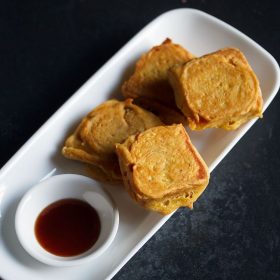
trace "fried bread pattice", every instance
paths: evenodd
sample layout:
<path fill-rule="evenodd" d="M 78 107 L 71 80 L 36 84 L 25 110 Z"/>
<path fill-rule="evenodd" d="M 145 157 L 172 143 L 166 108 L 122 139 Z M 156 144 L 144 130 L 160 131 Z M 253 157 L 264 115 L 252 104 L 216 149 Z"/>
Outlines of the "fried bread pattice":
<path fill-rule="evenodd" d="M 161 120 L 168 124 L 174 122 L 174 114 L 175 116 L 175 122 L 180 123 L 186 121 L 185 118 L 178 109 L 175 103 L 174 94 L 172 89 L 168 81 L 167 73 L 169 68 L 177 64 L 185 63 L 194 57 L 191 53 L 186 50 L 181 46 L 173 43 L 170 39 L 166 39 L 161 45 L 154 47 L 140 58 L 136 64 L 135 70 L 133 74 L 122 86 L 122 93 L 127 98 L 132 98 L 136 100 L 140 97 L 143 106 L 148 109 L 148 108 L 153 112 L 158 113 L 158 117 L 165 117 Z M 166 114 L 166 110 L 174 111 L 170 119 L 168 118 L 169 114 Z M 143 102 L 144 99 L 147 102 Z"/>
<path fill-rule="evenodd" d="M 69 159 L 78 160 L 90 164 L 92 168 L 92 176 L 96 179 L 104 181 L 117 181 L 122 179 L 117 157 L 115 153 L 115 143 L 121 143 L 129 136 L 143 131 L 154 126 L 157 126 L 162 124 L 158 117 L 151 113 L 133 104 L 131 98 L 124 101 L 110 100 L 105 102 L 97 107 L 86 116 L 81 122 L 73 134 L 68 137 L 62 149 L 62 154 Z"/>
<path fill-rule="evenodd" d="M 133 199 L 145 208 L 165 214 L 168 214 L 180 207 L 187 207 L 192 208 L 193 204 L 202 193 L 208 184 L 209 180 L 209 172 L 207 166 L 191 142 L 182 124 L 177 124 L 169 126 L 160 126 L 149 129 L 137 135 L 130 136 L 124 143 L 116 145 L 116 150 L 119 160 L 125 186 L 128 192 Z"/>
<path fill-rule="evenodd" d="M 178 65 L 170 69 L 169 74 L 169 81 L 173 88 L 177 105 L 188 119 L 189 127 L 193 130 L 199 130 L 211 127 L 218 128 L 223 128 L 227 130 L 232 130 L 237 128 L 243 123 L 255 117 L 262 117 L 262 104 L 263 104 L 259 82 L 254 72 L 245 57 L 240 50 L 232 48 L 226 48 L 216 52 L 194 59 L 189 62 L 182 65 Z"/>

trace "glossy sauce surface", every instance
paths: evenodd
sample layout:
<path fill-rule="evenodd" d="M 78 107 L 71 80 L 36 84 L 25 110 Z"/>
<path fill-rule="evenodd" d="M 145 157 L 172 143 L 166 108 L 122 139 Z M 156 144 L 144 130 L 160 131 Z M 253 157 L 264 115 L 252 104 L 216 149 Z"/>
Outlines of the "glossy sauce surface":
<path fill-rule="evenodd" d="M 55 255 L 66 257 L 74 256 L 83 253 L 92 247 L 96 242 L 100 234 L 101 226 L 99 217 L 95 209 L 90 205 L 82 200 L 74 199 L 62 199 L 51 204 L 41 211 L 35 223 L 35 234 L 38 241 L 43 248 L 49 252 Z"/>

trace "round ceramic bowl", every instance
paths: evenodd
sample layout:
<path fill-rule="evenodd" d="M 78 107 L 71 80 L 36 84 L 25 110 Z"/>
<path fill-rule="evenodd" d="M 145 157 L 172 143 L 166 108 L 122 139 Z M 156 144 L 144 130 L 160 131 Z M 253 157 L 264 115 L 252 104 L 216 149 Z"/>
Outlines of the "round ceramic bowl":
<path fill-rule="evenodd" d="M 117 232 L 119 221 L 119 212 L 113 200 L 110 196 L 99 183 L 87 177 L 73 174 L 64 174 L 51 177 L 41 182 L 32 188 L 24 195 L 19 204 L 16 212 L 15 221 L 15 228 L 19 241 L 27 252 L 36 259 L 46 264 L 56 266 L 69 266 L 78 265 L 91 260 L 102 254 L 109 246 L 112 242 Z M 36 219 L 44 208 L 56 201 L 68 198 L 72 198 L 84 201 L 90 204 L 97 212 L 100 218 L 101 228 L 100 234 L 97 241 L 89 250 L 82 254 L 71 257 L 62 257 L 54 255 L 45 250 L 39 243 L 36 238 L 34 228 Z"/>

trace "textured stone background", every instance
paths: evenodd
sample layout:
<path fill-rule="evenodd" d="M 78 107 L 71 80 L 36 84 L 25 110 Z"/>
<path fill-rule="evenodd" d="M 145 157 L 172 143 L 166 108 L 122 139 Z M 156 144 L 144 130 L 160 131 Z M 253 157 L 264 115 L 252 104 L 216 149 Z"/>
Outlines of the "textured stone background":
<path fill-rule="evenodd" d="M 155 17 L 170 9 L 185 7 L 197 8 L 216 16 L 237 28 L 259 43 L 280 62 L 280 46 L 279 1 L 241 0 L 229 1 L 207 0 L 147 0 L 98 1 L 93 0 L 31 1 L 10 0 L 0 2 L 0 148 L 0 167 L 4 164 L 20 147 L 74 92 L 82 84 L 139 30 Z M 183 209 L 178 211 L 157 233 L 126 265 L 114 278 L 114 280 L 133 279 L 240 279 L 280 279 L 280 218 L 280 119 L 279 114 L 280 100 L 278 95 L 266 112 L 263 120 L 257 122 L 213 172 L 210 185 L 195 206 L 193 211 Z"/>

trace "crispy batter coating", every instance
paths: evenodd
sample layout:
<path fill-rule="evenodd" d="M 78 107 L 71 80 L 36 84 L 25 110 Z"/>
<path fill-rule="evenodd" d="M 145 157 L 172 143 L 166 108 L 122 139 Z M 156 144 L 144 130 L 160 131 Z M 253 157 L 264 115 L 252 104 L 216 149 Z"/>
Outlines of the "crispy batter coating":
<path fill-rule="evenodd" d="M 137 135 L 130 136 L 123 144 L 117 144 L 116 149 L 125 185 L 128 192 L 134 200 L 144 207 L 164 214 L 168 214 L 182 206 L 192 208 L 193 204 L 205 189 L 209 181 L 209 172 L 207 167 L 203 160 L 191 142 L 183 126 L 179 123 L 178 125 L 162 126 L 151 128 Z"/>
<path fill-rule="evenodd" d="M 154 47 L 140 58 L 136 64 L 135 73 L 123 84 L 122 89 L 123 94 L 126 98 L 129 97 L 137 100 L 139 98 L 146 99 L 145 105 L 149 102 L 149 107 L 153 112 L 153 106 L 158 114 L 166 124 L 173 123 L 173 121 L 180 123 L 185 119 L 184 116 L 174 118 L 174 115 L 180 115 L 181 113 L 176 106 L 173 91 L 168 81 L 167 74 L 169 68 L 177 64 L 184 63 L 195 57 L 181 46 L 173 43 L 170 39 L 166 39 L 161 45 Z M 170 118 L 166 111 L 165 106 L 171 113 Z M 161 106 L 157 104 L 163 104 Z"/>
<path fill-rule="evenodd" d="M 210 127 L 220 127 L 229 130 L 236 129 L 243 123 L 255 117 L 262 117 L 262 98 L 259 83 L 256 76 L 245 57 L 240 50 L 232 48 L 226 48 L 216 52 L 194 59 L 183 65 L 178 65 L 170 69 L 169 74 L 169 80 L 174 90 L 176 102 L 177 105 L 182 111 L 187 118 L 190 128 L 194 130 L 204 129 Z"/>
<path fill-rule="evenodd" d="M 68 158 L 88 163 L 92 165 L 92 175 L 98 179 L 103 179 L 107 181 L 121 180 L 121 175 L 116 154 L 115 153 L 115 143 L 121 143 L 129 136 L 143 131 L 151 127 L 163 124 L 160 120 L 153 114 L 133 104 L 131 99 L 128 99 L 122 102 L 115 100 L 110 100 L 103 103 L 88 114 L 81 122 L 73 134 L 68 137 L 62 150 L 62 154 Z"/>

